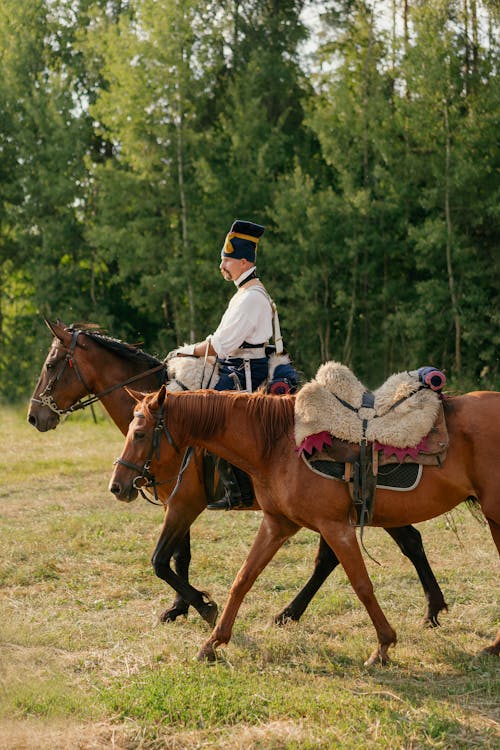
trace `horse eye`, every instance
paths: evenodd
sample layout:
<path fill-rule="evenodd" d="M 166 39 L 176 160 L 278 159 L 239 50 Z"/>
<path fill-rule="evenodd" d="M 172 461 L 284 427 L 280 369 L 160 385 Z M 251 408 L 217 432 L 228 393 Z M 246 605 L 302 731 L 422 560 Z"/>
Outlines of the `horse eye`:
<path fill-rule="evenodd" d="M 54 364 L 52 362 L 48 362 L 47 364 L 46 362 L 46 369 L 50 371 L 50 370 L 54 369 Z"/>
<path fill-rule="evenodd" d="M 134 440 L 140 440 L 144 439 L 145 435 L 145 434 L 143 431 L 137 430 L 134 433 Z"/>

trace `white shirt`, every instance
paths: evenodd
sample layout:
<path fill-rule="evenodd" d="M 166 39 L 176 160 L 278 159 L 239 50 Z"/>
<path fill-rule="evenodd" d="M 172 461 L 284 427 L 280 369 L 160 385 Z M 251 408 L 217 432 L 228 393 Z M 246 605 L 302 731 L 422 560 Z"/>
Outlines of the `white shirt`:
<path fill-rule="evenodd" d="M 273 314 L 270 302 L 262 284 L 259 280 L 253 280 L 240 288 L 231 299 L 216 331 L 207 338 L 211 343 L 219 358 L 225 359 L 231 356 L 245 342 L 252 344 L 262 344 L 268 342 L 273 333 Z M 248 273 L 241 276 L 235 283 L 239 283 Z"/>

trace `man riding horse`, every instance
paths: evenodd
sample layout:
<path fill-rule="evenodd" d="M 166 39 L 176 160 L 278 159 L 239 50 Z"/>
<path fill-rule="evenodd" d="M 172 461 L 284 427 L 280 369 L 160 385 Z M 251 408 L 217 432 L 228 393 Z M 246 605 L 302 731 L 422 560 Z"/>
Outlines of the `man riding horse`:
<path fill-rule="evenodd" d="M 221 253 L 220 271 L 225 280 L 233 282 L 237 288 L 215 332 L 199 343 L 184 345 L 171 354 L 200 357 L 217 356 L 219 379 L 214 388 L 219 391 L 236 390 L 253 391 L 267 381 L 269 369 L 269 352 L 275 349 L 278 355 L 283 351 L 277 308 L 261 281 L 257 278 L 256 265 L 256 250 L 266 227 L 247 221 L 235 220 L 226 238 Z M 207 505 L 210 510 L 228 510 L 233 508 L 251 506 L 253 501 L 253 490 L 248 474 L 220 459 L 218 467 L 225 489 L 224 498 Z M 300 377 L 291 365 L 281 365 L 282 392 L 295 392 Z M 270 349 L 268 342 L 274 335 L 274 347 Z"/>

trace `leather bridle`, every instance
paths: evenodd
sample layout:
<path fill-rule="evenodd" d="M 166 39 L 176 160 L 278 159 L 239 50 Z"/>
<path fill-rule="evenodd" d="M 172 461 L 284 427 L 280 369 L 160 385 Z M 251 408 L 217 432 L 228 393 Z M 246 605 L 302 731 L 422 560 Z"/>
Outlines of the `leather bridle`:
<path fill-rule="evenodd" d="M 88 407 L 99 401 L 105 396 L 114 391 L 161 370 L 166 370 L 166 365 L 162 363 L 148 370 L 116 384 L 96 394 L 95 395 L 85 380 L 74 356 L 76 347 L 83 345 L 76 343 L 82 330 L 76 329 L 72 331 L 72 336 L 69 348 L 63 347 L 56 347 L 65 351 L 65 356 L 60 360 L 61 366 L 49 382 L 38 398 L 31 398 L 31 403 L 46 406 L 60 417 Z M 67 366 L 73 369 L 88 395 L 66 409 L 60 409 L 51 393 L 61 378 Z"/>
<path fill-rule="evenodd" d="M 52 394 L 52 391 L 60 380 L 67 366 L 72 367 L 89 395 L 91 392 L 86 383 L 74 358 L 74 354 L 77 344 L 78 335 L 82 332 L 79 330 L 73 330 L 69 348 L 63 347 L 55 347 L 65 351 L 65 356 L 59 361 L 61 365 L 56 372 L 38 398 L 31 398 L 31 403 L 47 406 L 51 410 L 59 416 L 63 416 L 76 410 L 76 408 L 83 408 L 79 402 L 66 409 L 59 408 Z"/>
<path fill-rule="evenodd" d="M 151 471 L 151 465 L 153 458 L 160 459 L 161 440 L 163 435 L 178 454 L 179 450 L 168 428 L 165 418 L 164 409 L 159 409 L 155 415 L 155 423 L 148 455 L 144 464 L 140 466 L 120 457 L 115 460 L 114 464 L 122 465 L 139 473 L 134 479 L 132 485 L 141 495 L 145 499 L 154 504 L 162 505 L 158 496 L 157 487 L 173 480 L 177 479 L 176 485 L 168 499 L 170 500 L 176 492 L 180 483 L 183 474 L 189 463 L 193 451 L 193 447 L 188 447 L 183 458 L 180 469 L 178 474 L 161 482 L 157 481 L 155 476 Z M 142 491 L 152 488 L 156 502 L 154 502 Z M 144 418 L 144 414 L 140 412 L 134 412 L 133 416 Z M 146 483 L 138 484 L 146 479 Z"/>

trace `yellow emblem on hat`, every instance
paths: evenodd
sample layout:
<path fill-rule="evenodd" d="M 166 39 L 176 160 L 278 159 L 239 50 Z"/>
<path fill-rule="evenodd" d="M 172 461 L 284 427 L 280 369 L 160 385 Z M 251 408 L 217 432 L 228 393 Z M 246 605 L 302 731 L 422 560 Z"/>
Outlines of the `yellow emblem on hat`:
<path fill-rule="evenodd" d="M 256 250 L 260 238 L 253 236 L 245 234 L 234 232 L 230 232 L 226 237 L 224 245 L 223 252 L 227 254 L 230 254 L 234 252 L 234 248 L 231 243 L 231 239 L 236 238 L 251 241 L 255 246 L 255 250 Z"/>

